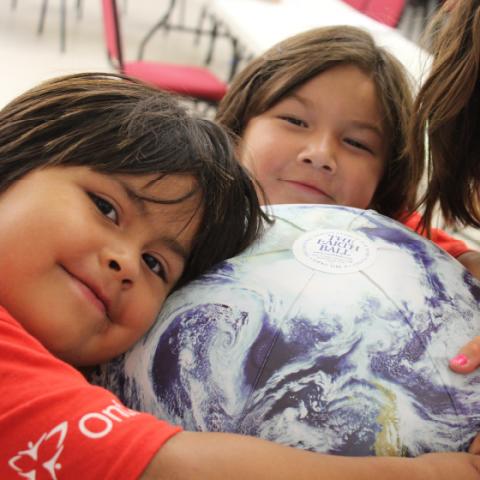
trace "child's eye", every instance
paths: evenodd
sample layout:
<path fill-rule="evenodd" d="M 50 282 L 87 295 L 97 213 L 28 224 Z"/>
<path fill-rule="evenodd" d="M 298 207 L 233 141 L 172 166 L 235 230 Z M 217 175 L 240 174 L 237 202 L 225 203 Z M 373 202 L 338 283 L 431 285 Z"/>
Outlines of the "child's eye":
<path fill-rule="evenodd" d="M 88 194 L 91 199 L 101 213 L 112 221 L 117 224 L 119 219 L 118 218 L 118 214 L 115 208 L 110 202 L 99 196 L 90 192 Z"/>
<path fill-rule="evenodd" d="M 280 118 L 285 121 L 296 126 L 303 127 L 308 127 L 307 123 L 304 121 L 298 118 L 290 116 L 281 116 Z"/>
<path fill-rule="evenodd" d="M 161 278 L 166 282 L 167 282 L 167 278 L 166 274 L 165 269 L 159 260 L 158 260 L 153 256 L 149 254 L 143 254 L 142 256 L 143 260 L 149 269 L 155 274 Z"/>
<path fill-rule="evenodd" d="M 368 146 L 354 139 L 348 138 L 344 141 L 350 145 L 354 147 L 359 149 L 364 150 L 371 153 L 372 151 Z"/>

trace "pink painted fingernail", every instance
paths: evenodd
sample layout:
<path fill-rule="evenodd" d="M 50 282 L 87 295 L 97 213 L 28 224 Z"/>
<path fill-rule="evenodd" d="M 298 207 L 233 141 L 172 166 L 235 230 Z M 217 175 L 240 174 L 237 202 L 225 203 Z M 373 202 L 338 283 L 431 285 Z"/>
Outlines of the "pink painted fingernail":
<path fill-rule="evenodd" d="M 455 366 L 465 366 L 468 362 L 468 358 L 467 356 L 463 354 L 460 354 L 450 360 L 450 364 L 454 365 Z"/>

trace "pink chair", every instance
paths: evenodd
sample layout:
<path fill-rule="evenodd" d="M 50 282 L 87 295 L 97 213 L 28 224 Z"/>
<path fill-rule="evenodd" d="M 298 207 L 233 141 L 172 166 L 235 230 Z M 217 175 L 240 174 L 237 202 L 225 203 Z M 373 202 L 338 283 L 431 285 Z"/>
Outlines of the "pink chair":
<path fill-rule="evenodd" d="M 363 13 L 379 22 L 392 27 L 396 27 L 401 17 L 406 5 L 406 0 L 391 0 L 387 1 L 383 0 L 371 0 L 367 2 L 367 6 L 363 9 Z"/>
<path fill-rule="evenodd" d="M 368 0 L 342 0 L 357 10 L 361 11 L 362 13 L 367 4 L 368 4 Z"/>
<path fill-rule="evenodd" d="M 166 90 L 214 105 L 220 101 L 226 92 L 227 85 L 206 68 L 197 66 L 176 65 L 176 64 L 140 60 L 134 61 L 125 61 L 122 54 L 121 37 L 119 20 L 116 0 L 102 0 L 105 37 L 109 59 L 117 70 L 126 75 L 139 79 L 160 89 Z"/>

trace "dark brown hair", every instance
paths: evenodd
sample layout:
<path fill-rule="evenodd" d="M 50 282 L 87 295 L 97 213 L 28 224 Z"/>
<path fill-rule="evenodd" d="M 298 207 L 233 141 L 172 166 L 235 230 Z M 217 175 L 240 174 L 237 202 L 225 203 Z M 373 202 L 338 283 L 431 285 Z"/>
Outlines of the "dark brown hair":
<path fill-rule="evenodd" d="M 197 233 L 192 251 L 179 285 L 193 278 L 221 260 L 236 255 L 253 241 L 261 231 L 263 217 L 251 178 L 235 159 L 233 144 L 224 130 L 209 120 L 193 117 L 173 96 L 121 75 L 98 73 L 85 73 L 58 78 L 44 83 L 16 98 L 0 111 L 0 194 L 30 171 L 47 166 L 86 166 L 102 173 L 143 175 L 155 173 L 161 177 L 169 174 L 192 175 L 196 180 L 196 191 L 200 191 L 202 200 L 200 205 L 203 218 Z"/>
<path fill-rule="evenodd" d="M 423 84 L 415 101 L 414 108 L 415 113 L 411 123 L 409 138 L 409 149 L 418 169 L 422 169 L 422 163 L 426 158 L 428 166 L 426 191 L 422 199 L 425 207 L 424 220 L 426 227 L 430 224 L 438 202 L 444 217 L 450 224 L 455 222 L 480 227 L 480 35 L 480 0 L 457 0 L 449 4 L 449 9 L 440 10 L 430 24 L 428 35 L 432 39 L 433 62 L 429 76 Z M 421 175 L 421 170 L 415 176 Z"/>
<path fill-rule="evenodd" d="M 411 115 L 412 99 L 411 86 L 405 69 L 394 56 L 376 45 L 370 34 L 358 28 L 347 26 L 336 26 L 314 29 L 291 37 L 277 44 L 260 57 L 254 60 L 235 77 L 226 95 L 219 105 L 217 120 L 236 134 L 241 136 L 249 120 L 271 108 L 278 102 L 317 75 L 335 66 L 349 64 L 357 66 L 373 80 L 383 112 L 389 148 L 384 174 L 376 190 L 371 206 L 387 216 L 395 217 L 413 203 L 417 185 L 411 158 L 405 152 L 408 121 Z"/>

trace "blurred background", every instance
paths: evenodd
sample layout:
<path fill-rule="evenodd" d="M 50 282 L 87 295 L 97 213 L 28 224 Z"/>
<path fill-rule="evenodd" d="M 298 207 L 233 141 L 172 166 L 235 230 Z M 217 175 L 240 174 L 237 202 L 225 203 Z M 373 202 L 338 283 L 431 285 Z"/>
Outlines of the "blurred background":
<path fill-rule="evenodd" d="M 0 80 L 0 107 L 25 90 L 45 79 L 69 73 L 85 71 L 116 71 L 108 61 L 102 13 L 102 1 L 95 0 L 0 0 L 0 62 L 2 69 Z M 185 0 L 174 2 L 167 0 L 117 0 L 122 30 L 122 41 L 125 58 L 136 59 L 141 42 L 150 27 L 163 17 L 172 3 L 176 4 L 170 20 L 196 23 L 201 12 L 202 2 Z M 167 35 L 165 30 L 158 32 L 149 45 L 146 54 L 150 60 L 171 61 L 186 64 L 203 64 L 207 46 L 205 41 L 194 45 L 194 35 L 189 32 L 170 31 Z M 230 47 L 218 39 L 212 69 L 218 71 L 220 75 L 227 75 L 227 66 L 221 63 L 229 60 L 228 52 L 222 60 L 222 47 Z"/>
<path fill-rule="evenodd" d="M 101 0 L 0 0 L 0 62 L 3 72 L 0 78 L 0 106 L 29 87 L 44 79 L 57 75 L 88 70 L 114 71 L 107 59 Z M 169 13 L 167 21 L 172 26 L 198 27 L 202 12 L 205 14 L 202 29 L 207 32 L 212 28 L 212 19 L 220 25 L 209 69 L 226 82 L 230 73 L 232 58 L 232 38 L 236 36 L 238 50 L 245 59 L 259 53 L 263 40 L 257 45 L 249 45 L 252 33 L 248 31 L 241 32 L 242 26 L 237 23 L 245 21 L 251 30 L 261 32 L 263 22 L 270 27 L 277 7 L 282 8 L 284 3 L 299 7 L 305 0 L 226 0 L 222 1 L 188 0 L 117 0 L 117 4 L 122 29 L 121 36 L 125 58 L 136 59 L 140 45 L 148 30 Z M 197 42 L 193 32 L 160 27 L 145 49 L 145 58 L 152 60 L 169 61 L 187 64 L 204 65 L 209 48 L 210 37 L 205 32 Z M 425 20 L 437 6 L 437 0 L 415 1 L 405 2 L 397 23 L 394 27 L 405 37 L 417 42 L 420 38 Z M 330 10 L 328 23 L 345 23 L 345 9 L 336 12 L 331 7 L 331 0 L 308 0 L 316 6 Z M 281 38 L 284 29 L 284 37 L 296 31 L 287 31 L 280 23 L 271 40 L 266 40 L 265 47 Z M 381 0 L 387 17 L 396 0 Z M 241 9 L 243 4 L 246 18 L 230 18 L 236 14 L 235 9 Z M 338 0 L 332 3 L 344 4 L 353 11 L 352 5 L 366 2 L 344 2 Z M 309 19 L 306 28 L 315 27 L 316 21 Z M 318 25 L 325 23 L 320 12 Z M 301 23 L 293 28 L 301 29 Z M 278 15 L 278 24 L 282 18 Z"/>

